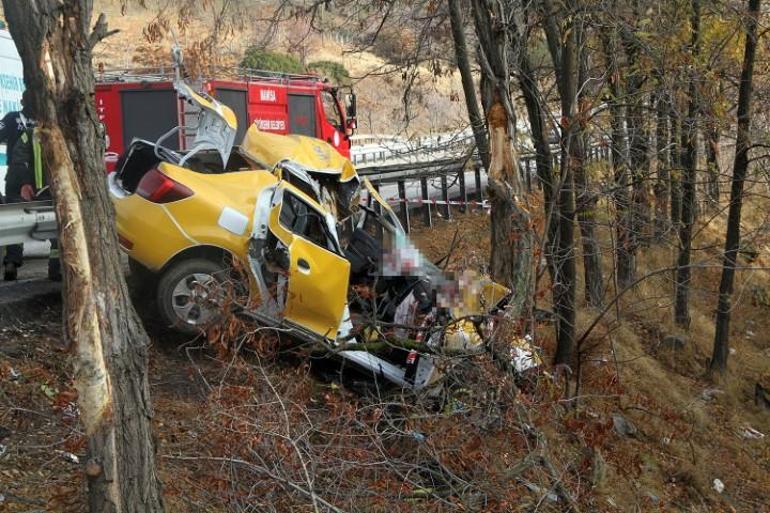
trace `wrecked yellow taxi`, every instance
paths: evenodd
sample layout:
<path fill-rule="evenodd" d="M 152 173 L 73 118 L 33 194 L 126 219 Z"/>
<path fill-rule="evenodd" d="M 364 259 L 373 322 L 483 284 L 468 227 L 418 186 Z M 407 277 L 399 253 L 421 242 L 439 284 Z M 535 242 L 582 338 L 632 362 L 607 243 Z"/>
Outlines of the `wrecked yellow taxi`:
<path fill-rule="evenodd" d="M 478 322 L 472 320 L 472 315 L 493 313 L 504 307 L 509 291 L 493 282 L 474 280 L 474 285 L 449 278 L 412 245 L 391 208 L 366 180 L 361 181 L 351 163 L 323 141 L 296 135 L 284 136 L 264 133 L 252 124 L 240 145 L 234 145 L 237 122 L 232 110 L 211 98 L 197 93 L 181 81 L 175 85 L 180 97 L 201 109 L 191 149 L 179 152 L 163 144 L 187 130 L 179 126 L 154 141 L 134 140 L 108 178 L 109 190 L 115 209 L 119 241 L 130 260 L 130 269 L 152 281 L 158 314 L 164 323 L 188 335 L 203 332 L 222 319 L 229 284 L 249 298 L 239 306 L 240 313 L 302 341 L 339 349 L 334 354 L 369 373 L 403 386 L 421 388 L 435 382 L 440 375 L 434 356 L 444 351 L 479 351 L 482 343 Z M 368 344 L 376 339 L 408 341 L 404 344 L 391 343 L 372 351 Z"/>

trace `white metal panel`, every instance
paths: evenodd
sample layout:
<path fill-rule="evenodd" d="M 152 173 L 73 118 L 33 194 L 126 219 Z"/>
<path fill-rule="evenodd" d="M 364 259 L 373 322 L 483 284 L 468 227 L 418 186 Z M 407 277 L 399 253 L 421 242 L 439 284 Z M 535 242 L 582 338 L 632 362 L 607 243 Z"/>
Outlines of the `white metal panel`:
<path fill-rule="evenodd" d="M 0 30 L 0 118 L 10 111 L 20 110 L 20 101 L 24 88 L 22 63 L 10 34 L 7 30 Z M 5 145 L 0 145 L 0 190 L 4 190 L 4 186 L 6 171 L 6 150 Z"/>

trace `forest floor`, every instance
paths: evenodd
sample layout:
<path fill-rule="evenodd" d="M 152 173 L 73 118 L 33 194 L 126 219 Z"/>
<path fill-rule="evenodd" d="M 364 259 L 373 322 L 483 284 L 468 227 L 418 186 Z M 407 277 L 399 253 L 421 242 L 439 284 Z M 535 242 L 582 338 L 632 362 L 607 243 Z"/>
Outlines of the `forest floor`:
<path fill-rule="evenodd" d="M 370 389 L 353 379 L 341 381 L 304 358 L 274 351 L 273 341 L 260 340 L 238 356 L 200 340 L 184 340 L 151 324 L 150 384 L 155 411 L 159 473 L 169 511 L 324 511 L 300 491 L 315 488 L 319 496 L 346 511 L 562 511 L 563 504 L 531 475 L 527 480 L 501 476 L 522 461 L 521 433 L 511 431 L 506 413 L 466 412 L 476 404 L 489 406 L 472 394 L 485 395 L 480 384 L 476 393 L 457 389 L 452 404 L 464 403 L 436 421 L 404 415 L 401 429 L 382 427 L 391 405 L 411 402 L 410 395 L 392 391 L 372 402 Z M 712 511 L 770 512 L 770 410 L 754 403 L 755 385 L 770 376 L 770 280 L 764 271 L 741 274 L 733 316 L 729 373 L 716 382 L 705 373 L 713 335 L 712 313 L 720 268 L 705 265 L 694 272 L 690 331 L 676 330 L 671 322 L 671 273 L 650 277 L 620 302 L 619 314 L 613 307 L 582 344 L 581 388 L 565 397 L 561 384 L 551 381 L 548 366 L 534 385 L 517 397 L 548 440 L 551 459 L 583 511 Z M 5 320 L 0 328 L 0 511 L 83 511 L 84 486 L 79 464 L 86 452 L 72 386 L 72 355 L 62 348 L 60 307 L 55 301 L 32 319 Z M 489 247 L 487 214 L 473 213 L 438 221 L 432 229 L 416 227 L 412 238 L 431 259 L 445 255 L 457 233 L 449 269 L 485 268 Z M 420 489 L 406 463 L 444 454 L 446 468 L 492 497 L 501 483 L 513 490 L 506 500 L 474 499 L 460 492 L 438 495 L 438 484 Z M 670 247 L 653 244 L 639 255 L 639 275 L 669 266 L 674 254 Z M 700 232 L 698 261 L 712 262 L 719 249 L 708 244 L 721 228 Z M 551 326 L 538 325 L 536 339 L 548 361 L 554 345 Z M 579 335 L 599 312 L 580 305 Z M 543 283 L 539 301 L 545 309 L 551 299 Z M 682 336 L 682 347 L 663 339 L 669 335 Z M 763 241 L 754 239 L 762 256 Z"/>

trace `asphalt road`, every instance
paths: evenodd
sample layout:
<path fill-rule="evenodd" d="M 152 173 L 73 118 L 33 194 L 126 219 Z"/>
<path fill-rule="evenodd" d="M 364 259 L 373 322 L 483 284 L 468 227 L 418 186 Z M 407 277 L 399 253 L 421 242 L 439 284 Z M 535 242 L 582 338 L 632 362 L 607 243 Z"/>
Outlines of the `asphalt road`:
<path fill-rule="evenodd" d="M 26 257 L 23 265 L 18 270 L 18 281 L 26 281 L 47 279 L 47 258 L 35 257 L 32 258 Z M 0 281 L 0 290 L 10 285 L 13 285 L 13 282 L 8 282 Z"/>
<path fill-rule="evenodd" d="M 25 257 L 23 265 L 19 268 L 17 280 L 12 282 L 2 281 L 2 276 L 0 272 L 0 325 L 11 317 L 26 318 L 34 315 L 34 310 L 42 305 L 47 307 L 56 305 L 60 302 L 61 282 L 51 282 L 47 276 L 48 265 L 47 254 L 47 243 L 45 247 L 25 247 Z M 128 260 L 126 256 L 121 254 L 124 273 L 128 275 Z"/>
<path fill-rule="evenodd" d="M 19 270 L 18 279 L 12 282 L 0 281 L 0 328 L 16 321 L 30 320 L 36 318 L 40 310 L 55 306 L 60 302 L 61 282 L 52 282 L 47 279 L 47 258 L 28 258 Z"/>

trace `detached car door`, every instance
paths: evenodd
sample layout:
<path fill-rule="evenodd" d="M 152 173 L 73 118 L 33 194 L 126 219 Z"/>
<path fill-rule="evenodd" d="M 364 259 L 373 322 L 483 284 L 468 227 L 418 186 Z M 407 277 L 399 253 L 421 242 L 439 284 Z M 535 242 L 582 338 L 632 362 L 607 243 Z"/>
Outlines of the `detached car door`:
<path fill-rule="evenodd" d="M 347 301 L 350 269 L 350 262 L 343 257 L 337 239 L 322 212 L 294 191 L 284 186 L 277 191 L 282 195 L 281 201 L 274 205 L 269 222 L 270 231 L 285 244 L 288 252 L 288 277 L 283 314 L 283 318 L 332 341 L 336 338 Z"/>

